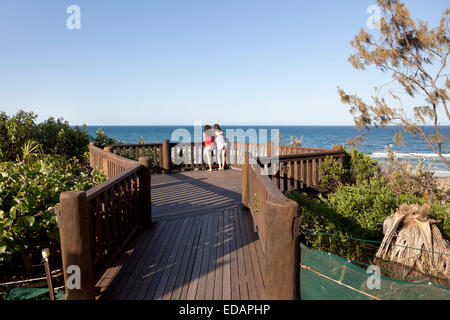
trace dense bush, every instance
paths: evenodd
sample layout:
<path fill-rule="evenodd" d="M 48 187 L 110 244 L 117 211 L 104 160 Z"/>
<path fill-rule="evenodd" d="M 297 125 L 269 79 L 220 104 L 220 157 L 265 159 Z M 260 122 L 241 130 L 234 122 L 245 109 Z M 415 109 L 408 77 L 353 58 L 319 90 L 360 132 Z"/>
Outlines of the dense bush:
<path fill-rule="evenodd" d="M 374 177 L 357 185 L 348 186 L 343 184 L 338 185 L 336 191 L 330 194 L 326 198 L 321 196 L 317 199 L 309 199 L 304 195 L 295 192 L 291 197 L 298 202 L 302 216 L 303 226 L 310 229 L 341 236 L 373 240 L 379 240 L 383 239 L 382 228 L 384 219 L 395 211 L 397 204 L 397 199 L 394 193 L 386 184 L 382 177 Z M 360 257 L 365 244 L 347 240 L 337 237 L 319 235 L 310 240 L 314 248 L 330 252 L 341 256 L 355 258 Z"/>
<path fill-rule="evenodd" d="M 89 136 L 86 126 L 78 127 L 71 127 L 68 122 L 60 118 L 56 120 L 52 117 L 41 123 L 36 123 L 37 115 L 32 112 L 26 112 L 21 110 L 9 117 L 5 112 L 0 112 L 0 266 L 20 256 L 27 256 L 40 246 L 57 243 L 58 231 L 53 207 L 59 202 L 59 196 L 61 192 L 72 190 L 87 190 L 105 180 L 105 176 L 97 171 L 92 171 L 88 166 L 88 145 L 91 140 L 101 147 L 107 144 L 117 144 L 117 139 L 106 136 L 103 129 L 98 130 L 95 137 Z"/>
<path fill-rule="evenodd" d="M 305 194 L 294 193 L 289 196 L 299 203 L 299 209 L 302 216 L 302 227 L 307 229 L 335 235 L 335 236 L 320 234 L 308 235 L 307 239 L 313 248 L 322 250 L 353 259 L 362 259 L 367 250 L 368 243 L 346 238 L 355 238 L 379 241 L 383 240 L 383 223 L 386 217 L 394 213 L 402 203 L 422 205 L 426 202 L 430 204 L 432 218 L 444 221 L 438 225 L 445 238 L 450 239 L 450 203 L 444 199 L 431 172 L 423 168 L 421 163 L 416 170 L 407 169 L 394 159 L 389 160 L 380 170 L 377 162 L 353 148 L 346 156 L 343 162 L 337 161 L 330 158 L 325 161 L 321 169 L 324 181 L 331 187 L 331 192 L 326 196 L 321 196 L 317 199 L 308 198 Z"/>
<path fill-rule="evenodd" d="M 88 190 L 105 179 L 103 175 L 96 171 L 89 171 L 75 158 L 69 160 L 61 156 L 45 156 L 41 155 L 34 159 L 21 162 L 0 162 L 0 265 L 7 262 L 15 256 L 26 251 L 32 250 L 41 244 L 45 244 L 58 238 L 58 231 L 53 207 L 59 202 L 59 196 L 61 192 L 71 190 Z"/>
<path fill-rule="evenodd" d="M 87 127 L 71 127 L 68 122 L 61 119 L 56 120 L 52 117 L 42 123 L 36 124 L 37 115 L 32 112 L 27 112 L 20 110 L 15 115 L 7 116 L 4 112 L 0 113 L 0 150 L 1 148 L 0 160 L 7 161 L 15 161 L 20 154 L 23 146 L 29 141 L 36 141 L 41 147 L 44 154 L 61 154 L 69 157 L 77 157 L 81 158 L 86 151 L 90 140 L 93 138 L 87 133 Z"/>
<path fill-rule="evenodd" d="M 289 197 L 298 202 L 300 213 L 302 217 L 302 227 L 338 236 L 314 235 L 308 239 L 313 248 L 326 251 L 342 256 L 358 260 L 362 259 L 368 243 L 359 241 L 345 239 L 345 237 L 379 241 L 383 240 L 383 223 L 386 217 L 394 213 L 397 208 L 403 203 L 409 203 L 424 204 L 426 199 L 408 194 L 399 197 L 382 177 L 374 177 L 357 185 L 348 186 L 342 184 L 338 186 L 337 190 L 326 197 L 319 197 L 319 199 L 310 199 L 306 195 L 295 192 Z M 434 200 L 431 204 L 431 216 L 435 219 L 442 219 L 443 223 L 438 225 L 445 237 L 450 238 L 450 203 Z"/>
<path fill-rule="evenodd" d="M 11 116 L 7 116 L 5 112 L 0 112 L 0 161 L 16 161 L 22 153 L 22 148 L 31 141 L 38 143 L 43 154 L 55 154 L 64 155 L 69 158 L 76 157 L 81 160 L 88 149 L 89 142 L 95 142 L 97 146 L 102 147 L 109 145 L 121 143 L 115 138 L 108 137 L 102 128 L 97 131 L 95 136 L 89 136 L 86 125 L 71 127 L 68 122 L 61 118 L 56 120 L 52 117 L 40 123 L 36 123 L 37 115 L 32 112 L 26 112 L 22 110 Z"/>
<path fill-rule="evenodd" d="M 124 142 L 123 141 L 119 141 L 116 137 L 110 137 L 105 134 L 104 129 L 101 128 L 96 131 L 96 136 L 92 137 L 92 141 L 100 148 L 102 148 L 109 145 L 124 144 Z"/>
<path fill-rule="evenodd" d="M 331 157 L 327 157 L 320 168 L 323 183 L 332 189 L 336 188 L 338 184 L 352 185 L 369 179 L 379 173 L 378 162 L 369 158 L 371 157 L 360 152 L 356 148 L 351 148 L 350 152 L 346 151 L 343 161 L 340 161 Z"/>
<path fill-rule="evenodd" d="M 383 177 L 385 176 L 390 186 L 397 195 L 408 194 L 414 195 L 420 197 L 424 197 L 431 200 L 437 200 L 450 201 L 450 189 L 444 187 L 439 184 L 437 179 L 433 176 L 433 169 L 431 164 L 425 165 L 423 159 L 419 160 L 418 164 L 414 166 L 406 162 L 400 161 L 390 147 L 387 147 L 388 156 L 382 168 Z"/>

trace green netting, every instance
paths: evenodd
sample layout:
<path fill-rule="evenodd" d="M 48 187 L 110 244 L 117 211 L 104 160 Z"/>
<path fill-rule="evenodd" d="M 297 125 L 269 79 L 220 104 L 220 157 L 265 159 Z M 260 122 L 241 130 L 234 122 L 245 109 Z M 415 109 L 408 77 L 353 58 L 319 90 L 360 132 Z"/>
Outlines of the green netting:
<path fill-rule="evenodd" d="M 49 288 L 30 288 L 18 287 L 12 289 L 7 292 L 5 299 L 8 300 L 50 300 L 49 295 Z M 64 290 L 59 290 L 57 289 L 53 291 L 55 295 L 55 300 L 65 300 L 65 295 Z"/>
<path fill-rule="evenodd" d="M 300 291 L 301 299 L 308 300 L 358 300 L 367 299 L 372 300 L 376 299 L 387 300 L 450 300 L 450 291 L 448 287 L 443 286 L 424 281 L 415 282 L 396 280 L 383 276 L 380 279 L 380 289 L 369 289 L 367 286 L 368 278 L 373 274 L 367 272 L 367 270 L 356 265 L 338 256 L 322 251 L 309 249 L 305 245 L 300 244 L 301 255 L 300 280 Z"/>

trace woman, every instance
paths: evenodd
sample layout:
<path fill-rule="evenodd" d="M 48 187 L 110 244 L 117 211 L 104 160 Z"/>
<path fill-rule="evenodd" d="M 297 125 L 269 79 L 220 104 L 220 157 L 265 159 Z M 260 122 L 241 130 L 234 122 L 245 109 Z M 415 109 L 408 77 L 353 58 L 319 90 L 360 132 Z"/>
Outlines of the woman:
<path fill-rule="evenodd" d="M 203 136 L 204 146 L 204 151 L 206 155 L 207 161 L 209 167 L 209 171 L 212 171 L 212 153 L 214 149 L 214 137 L 213 132 L 211 126 L 205 124 Z"/>
<path fill-rule="evenodd" d="M 217 159 L 219 166 L 219 170 L 224 170 L 225 165 L 226 161 L 226 147 L 227 145 L 226 140 L 223 134 L 223 131 L 219 125 L 220 124 L 215 124 L 214 126 L 215 136 L 215 140 L 217 148 Z"/>

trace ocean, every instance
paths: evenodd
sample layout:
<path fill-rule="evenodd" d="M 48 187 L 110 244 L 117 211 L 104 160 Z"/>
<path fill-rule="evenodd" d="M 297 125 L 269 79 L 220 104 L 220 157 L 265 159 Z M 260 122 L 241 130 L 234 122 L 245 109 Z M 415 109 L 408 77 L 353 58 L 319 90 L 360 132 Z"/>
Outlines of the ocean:
<path fill-rule="evenodd" d="M 419 159 L 423 159 L 426 164 L 431 166 L 436 176 L 443 177 L 450 177 L 450 171 L 447 167 L 431 149 L 427 146 L 425 142 L 415 135 L 411 136 L 405 135 L 403 145 L 396 145 L 393 140 L 393 136 L 397 132 L 397 128 L 389 127 L 384 129 L 380 128 L 373 128 L 369 130 L 358 130 L 352 126 L 222 126 L 223 131 L 242 129 L 246 131 L 249 129 L 255 129 L 257 134 L 263 129 L 267 130 L 266 140 L 271 141 L 271 131 L 278 129 L 282 140 L 288 143 L 291 136 L 299 138 L 303 136 L 303 147 L 331 148 L 333 144 L 343 145 L 347 145 L 347 140 L 364 133 L 364 138 L 363 142 L 358 149 L 376 159 L 382 161 L 387 158 L 386 146 L 392 145 L 392 149 L 396 152 L 397 157 L 413 164 L 417 164 Z M 178 136 L 172 139 L 172 135 L 176 129 L 184 129 L 194 137 L 194 126 L 89 126 L 88 130 L 91 135 L 95 135 L 95 133 L 99 128 L 103 128 L 106 134 L 126 143 L 131 144 L 139 142 L 139 138 L 142 137 L 146 143 L 161 142 L 164 140 L 169 140 L 175 142 L 179 141 Z M 441 133 L 445 136 L 450 135 L 450 126 L 445 126 L 441 128 Z M 426 133 L 433 133 L 434 128 L 430 126 L 424 128 Z M 445 154 L 446 159 L 450 160 L 450 153 Z M 192 139 L 196 141 L 199 139 Z"/>

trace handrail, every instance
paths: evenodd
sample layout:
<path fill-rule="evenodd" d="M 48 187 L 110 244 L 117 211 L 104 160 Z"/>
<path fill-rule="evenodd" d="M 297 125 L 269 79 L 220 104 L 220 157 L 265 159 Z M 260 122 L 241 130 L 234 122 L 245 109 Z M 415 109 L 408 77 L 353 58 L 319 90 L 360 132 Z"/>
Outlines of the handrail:
<path fill-rule="evenodd" d="M 297 271 L 296 265 L 298 248 L 296 229 L 298 209 L 298 203 L 285 197 L 286 192 L 319 185 L 321 177 L 319 168 L 326 157 L 342 159 L 346 153 L 341 146 L 333 146 L 333 149 L 295 154 L 261 157 L 251 157 L 249 151 L 245 152 L 245 158 L 242 170 L 242 204 L 249 209 L 252 215 L 255 229 L 259 236 L 264 254 L 262 271 L 265 287 L 265 299 L 295 299 L 296 294 L 295 287 Z M 266 175 L 269 163 L 274 166 L 276 173 L 270 176 Z"/>
<path fill-rule="evenodd" d="M 276 186 L 283 192 L 296 190 L 300 190 L 313 187 L 317 187 L 321 185 L 322 176 L 320 168 L 327 157 L 330 157 L 342 160 L 345 154 L 345 150 L 336 148 L 332 150 L 328 149 L 326 151 L 305 153 L 300 154 L 286 155 L 267 157 L 258 157 L 256 160 L 260 166 L 267 168 L 271 164 L 276 166 L 276 173 L 270 175 L 270 177 Z"/>
<path fill-rule="evenodd" d="M 87 199 L 88 201 L 92 199 L 106 191 L 112 188 L 118 183 L 119 183 L 129 177 L 138 172 L 142 169 L 142 166 L 138 163 L 137 163 L 132 167 L 131 167 L 107 180 L 95 186 L 87 191 L 86 192 Z"/>
<path fill-rule="evenodd" d="M 107 147 L 103 150 L 92 144 L 88 147 L 90 151 L 90 165 L 94 168 L 101 169 L 107 176 L 107 180 L 85 192 L 79 191 L 61 192 L 59 207 L 57 211 L 58 223 L 60 231 L 61 249 L 66 287 L 66 299 L 94 299 L 96 294 L 93 286 L 104 271 L 133 236 L 139 227 L 145 228 L 151 225 L 150 158 L 146 157 L 140 157 L 139 162 L 124 158 L 111 152 Z M 72 288 L 67 285 L 72 266 L 79 267 L 81 288 Z"/>
<path fill-rule="evenodd" d="M 246 163 L 242 170 L 242 202 L 252 213 L 254 225 L 260 239 L 264 255 L 262 270 L 265 289 L 264 299 L 295 299 L 296 245 L 296 239 L 293 235 L 293 230 L 294 222 L 298 209 L 297 202 L 287 199 L 284 195 L 272 182 L 269 177 L 261 174 L 261 167 L 257 164 L 255 158 L 249 158 L 250 164 Z"/>

